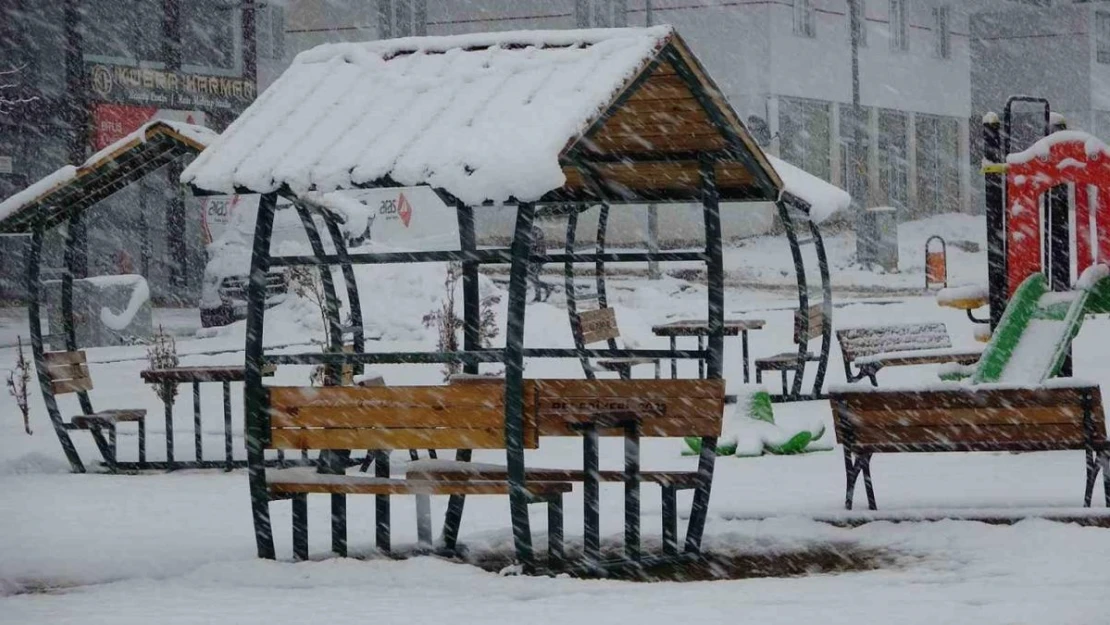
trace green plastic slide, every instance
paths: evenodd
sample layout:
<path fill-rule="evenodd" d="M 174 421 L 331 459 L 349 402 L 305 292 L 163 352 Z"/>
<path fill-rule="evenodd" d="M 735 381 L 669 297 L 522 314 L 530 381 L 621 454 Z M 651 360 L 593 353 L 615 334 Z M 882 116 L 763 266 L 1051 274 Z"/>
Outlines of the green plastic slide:
<path fill-rule="evenodd" d="M 1104 266 L 1096 266 L 1086 272 L 1077 282 L 1075 290 L 1063 292 L 1051 292 L 1045 275 L 1035 274 L 1026 279 L 1014 293 L 971 378 L 972 384 L 993 383 L 1038 384 L 1058 374 L 1073 341 L 1081 328 L 1085 313 L 1102 311 L 1110 300 L 1110 282 Z"/>

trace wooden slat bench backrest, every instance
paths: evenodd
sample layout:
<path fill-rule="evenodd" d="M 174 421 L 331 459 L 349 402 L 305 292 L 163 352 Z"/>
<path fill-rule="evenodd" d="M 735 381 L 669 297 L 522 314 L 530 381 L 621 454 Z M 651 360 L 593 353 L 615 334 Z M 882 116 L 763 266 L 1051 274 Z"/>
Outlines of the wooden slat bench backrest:
<path fill-rule="evenodd" d="M 89 391 L 93 389 L 93 384 L 87 364 L 87 359 L 85 351 L 74 351 L 72 352 L 45 352 L 44 357 L 46 368 L 46 372 L 51 382 L 53 393 L 57 395 L 68 393 Z"/>
<path fill-rule="evenodd" d="M 724 380 L 664 380 L 636 379 L 632 380 L 526 380 L 526 397 L 528 386 L 533 387 L 534 409 L 540 436 L 581 436 L 573 425 L 602 417 L 634 413 L 641 418 L 641 436 L 649 437 L 720 436 L 724 405 Z M 603 436 L 624 436 L 621 428 L 608 428 L 598 431 Z"/>
<path fill-rule="evenodd" d="M 821 336 L 824 317 L 823 308 L 823 304 L 816 304 L 808 307 L 805 311 L 800 310 L 795 310 L 794 315 L 794 342 L 799 345 L 806 344 L 813 338 Z M 808 317 L 808 328 L 803 328 L 803 319 Z"/>
<path fill-rule="evenodd" d="M 1084 448 L 1086 441 L 1105 442 L 1106 434 L 1100 393 L 1097 387 L 1035 389 L 886 391 L 833 393 L 834 419 L 838 440 L 847 447 L 868 448 L 877 451 L 989 451 Z M 1085 401 L 1091 418 L 1085 423 Z"/>
<path fill-rule="evenodd" d="M 606 307 L 592 310 L 583 311 L 579 313 L 579 318 L 583 340 L 584 345 L 620 338 L 620 334 L 614 309 Z"/>
<path fill-rule="evenodd" d="M 836 333 L 845 361 L 851 362 L 858 358 L 885 353 L 930 349 L 942 349 L 952 347 L 945 323 L 913 323 L 906 324 L 840 329 Z"/>
<path fill-rule="evenodd" d="M 504 426 L 504 391 L 502 385 L 458 384 L 446 386 L 334 387 L 269 387 L 270 448 L 279 449 L 460 449 L 503 449 L 505 445 Z M 534 419 L 526 410 L 524 428 L 525 448 L 537 448 L 538 440 Z M 531 399 L 526 388 L 525 405 L 530 405 Z"/>

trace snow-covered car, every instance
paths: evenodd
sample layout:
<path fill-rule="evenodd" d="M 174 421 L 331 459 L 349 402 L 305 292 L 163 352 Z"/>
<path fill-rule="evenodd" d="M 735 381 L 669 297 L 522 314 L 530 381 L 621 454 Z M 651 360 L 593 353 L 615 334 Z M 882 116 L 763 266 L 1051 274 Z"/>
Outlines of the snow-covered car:
<path fill-rule="evenodd" d="M 245 318 L 254 226 L 256 220 L 259 195 L 206 197 L 202 205 L 204 231 L 210 242 L 207 247 L 207 261 L 201 287 L 201 296 L 199 304 L 202 327 L 221 326 Z M 292 203 L 280 200 L 275 218 L 272 245 L 302 245 L 307 249 L 308 243 Z M 267 283 L 267 305 L 274 305 L 281 302 L 289 291 L 285 271 L 279 268 L 269 272 Z"/>

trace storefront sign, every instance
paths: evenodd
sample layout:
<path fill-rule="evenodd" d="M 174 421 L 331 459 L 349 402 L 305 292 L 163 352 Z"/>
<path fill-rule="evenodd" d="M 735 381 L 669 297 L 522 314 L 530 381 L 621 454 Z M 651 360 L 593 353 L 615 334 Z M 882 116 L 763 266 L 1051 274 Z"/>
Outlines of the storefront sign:
<path fill-rule="evenodd" d="M 93 111 L 94 125 L 95 123 L 94 149 L 98 151 L 126 136 L 137 129 L 143 124 L 154 119 L 160 119 L 183 122 L 202 126 L 206 125 L 206 115 L 200 111 L 176 110 L 113 104 L 96 104 Z"/>
<path fill-rule="evenodd" d="M 214 76 L 155 69 L 97 63 L 88 65 L 88 69 L 92 90 L 96 97 L 106 101 L 144 105 L 159 108 L 186 109 L 227 109 L 240 111 L 253 101 L 256 95 L 256 88 L 253 81 L 239 77 Z"/>

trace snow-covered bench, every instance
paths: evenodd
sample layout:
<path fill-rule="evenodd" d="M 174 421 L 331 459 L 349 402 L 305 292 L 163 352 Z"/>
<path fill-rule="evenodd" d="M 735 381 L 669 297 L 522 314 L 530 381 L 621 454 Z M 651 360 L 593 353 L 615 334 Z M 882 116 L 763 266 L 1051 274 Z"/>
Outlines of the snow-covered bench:
<path fill-rule="evenodd" d="M 641 471 L 639 467 L 639 437 L 716 437 L 721 435 L 724 409 L 724 380 L 525 380 L 526 421 L 534 422 L 540 437 L 584 437 L 584 465 L 582 469 L 544 468 L 528 467 L 525 480 L 529 485 L 548 481 L 589 483 L 588 474 L 600 482 L 622 482 L 637 493 L 626 501 L 626 520 L 639 536 L 638 488 L 641 482 L 654 483 L 661 487 L 663 551 L 668 555 L 677 553 L 677 491 L 695 489 L 704 484 L 705 477 L 697 471 Z M 507 467 L 503 465 L 442 460 L 420 460 L 409 464 L 406 475 L 421 480 L 503 480 L 507 478 Z M 625 470 L 602 470 L 598 468 L 597 437 L 625 437 Z M 504 381 L 498 377 L 460 376 L 452 378 L 451 386 L 486 386 L 500 391 Z M 445 527 L 445 543 L 457 528 Z M 457 524 L 460 519 L 448 519 L 448 525 Z"/>
<path fill-rule="evenodd" d="M 341 498 L 349 494 L 376 495 L 376 547 L 389 553 L 391 540 L 389 496 L 394 495 L 509 495 L 510 486 L 506 479 L 457 480 L 390 478 L 388 451 L 423 448 L 462 449 L 504 449 L 504 393 L 501 385 L 457 385 L 432 387 L 406 386 L 336 387 L 271 387 L 267 389 L 269 424 L 267 448 L 281 450 L 336 450 L 369 449 L 378 451 L 374 476 L 344 474 L 346 463 L 329 474 L 310 468 L 265 470 L 266 486 L 263 496 L 271 500 L 292 499 L 293 550 L 295 559 L 308 558 L 308 494 L 332 494 L 332 548 L 338 555 L 346 555 L 346 507 Z M 573 488 L 567 481 L 528 482 L 525 487 L 531 503 L 547 503 L 548 509 L 549 566 L 555 570 L 562 565 L 562 496 Z M 524 447 L 537 448 L 538 436 L 534 420 L 524 419 Z M 263 467 L 251 467 L 251 471 L 263 471 Z"/>
<path fill-rule="evenodd" d="M 856 385 L 832 389 L 830 393 L 837 439 L 843 445 L 847 480 L 845 507 L 851 510 L 856 480 L 863 473 L 869 509 L 877 509 L 870 471 L 871 455 L 876 453 L 923 452 L 1023 452 L 1053 450 L 1085 450 L 1087 465 L 1084 505 L 1089 507 L 1098 471 L 1103 472 L 1106 503 L 1110 507 L 1110 444 L 1107 440 L 1099 386 L 1061 378 L 1049 386 L 1036 388 L 967 386 L 945 383 L 927 389 L 870 389 Z"/>
<path fill-rule="evenodd" d="M 844 328 L 835 331 L 842 353 L 847 382 L 855 382 L 866 377 L 877 387 L 877 372 L 886 367 L 944 363 L 975 364 L 981 356 L 981 350 L 969 349 L 953 349 L 945 323 L 929 322 L 866 327 Z"/>

